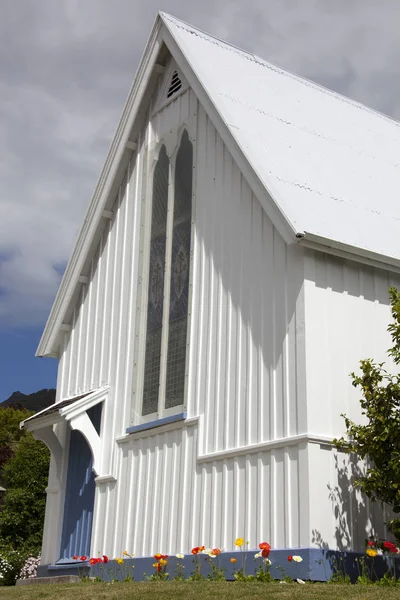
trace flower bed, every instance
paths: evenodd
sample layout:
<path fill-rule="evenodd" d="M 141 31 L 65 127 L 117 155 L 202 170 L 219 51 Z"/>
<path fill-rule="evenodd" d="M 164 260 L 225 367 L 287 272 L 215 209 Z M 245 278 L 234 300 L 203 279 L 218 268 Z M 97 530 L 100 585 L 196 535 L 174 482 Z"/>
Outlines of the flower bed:
<path fill-rule="evenodd" d="M 118 557 L 111 560 L 105 555 L 90 558 L 86 556 L 74 557 L 76 568 L 83 578 L 90 576 L 102 581 L 164 581 L 168 580 L 183 581 L 198 581 L 205 580 L 216 581 L 227 580 L 268 582 L 279 581 L 288 583 L 297 582 L 301 584 L 306 580 L 343 583 L 348 582 L 368 583 L 379 582 L 390 585 L 398 583 L 400 550 L 394 543 L 383 540 L 366 540 L 366 553 L 340 552 L 323 549 L 298 549 L 289 553 L 285 550 L 272 550 L 269 543 L 261 541 L 256 552 L 248 549 L 249 543 L 238 537 L 235 542 L 236 551 L 225 551 L 219 547 L 209 548 L 202 546 L 193 547 L 190 554 L 178 553 L 172 556 L 157 552 L 152 558 L 137 558 L 125 551 Z"/>

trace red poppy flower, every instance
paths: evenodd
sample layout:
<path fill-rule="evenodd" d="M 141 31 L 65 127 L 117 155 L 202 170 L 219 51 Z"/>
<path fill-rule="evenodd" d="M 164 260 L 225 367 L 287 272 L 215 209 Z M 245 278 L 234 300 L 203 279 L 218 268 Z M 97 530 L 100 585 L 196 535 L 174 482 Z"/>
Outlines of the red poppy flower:
<path fill-rule="evenodd" d="M 261 554 L 263 558 L 268 558 L 270 554 L 270 549 L 264 548 L 263 550 L 262 548 Z"/>
<path fill-rule="evenodd" d="M 166 559 L 168 559 L 168 555 L 161 555 L 161 558 L 165 560 Z"/>
<path fill-rule="evenodd" d="M 90 558 L 89 562 L 92 566 L 97 563 L 97 559 L 95 558 Z"/>
<path fill-rule="evenodd" d="M 291 555 L 288 556 L 288 561 L 291 562 L 292 562 L 293 558 L 293 556 Z"/>
<path fill-rule="evenodd" d="M 375 542 L 373 541 L 368 541 L 367 544 L 370 548 L 371 547 L 375 546 Z"/>
<path fill-rule="evenodd" d="M 164 556 L 160 553 L 158 553 L 154 555 L 154 559 L 159 560 Z"/>
<path fill-rule="evenodd" d="M 99 557 L 97 558 L 96 559 L 96 563 L 101 564 L 99 563 L 103 563 L 103 559 Z"/>
<path fill-rule="evenodd" d="M 197 555 L 200 551 L 200 547 L 195 547 L 193 548 L 192 548 L 191 552 L 193 555 Z"/>
<path fill-rule="evenodd" d="M 73 555 L 73 560 L 78 560 L 79 557 L 76 555 L 74 557 Z"/>
<path fill-rule="evenodd" d="M 398 553 L 398 549 L 394 546 L 391 549 L 390 547 L 390 552 L 394 554 L 397 554 Z"/>
<path fill-rule="evenodd" d="M 217 556 L 221 553 L 221 549 L 217 548 L 213 548 L 215 549 L 212 549 L 211 554 L 215 556 Z"/>
<path fill-rule="evenodd" d="M 384 544 L 383 545 L 385 549 L 390 550 L 393 548 L 395 548 L 395 546 L 392 542 L 386 541 L 382 543 Z"/>
<path fill-rule="evenodd" d="M 103 561 L 104 563 L 108 563 L 109 562 L 109 558 L 105 555 L 103 555 Z"/>
<path fill-rule="evenodd" d="M 271 550 L 271 546 L 266 542 L 262 542 L 259 544 L 259 548 L 262 550 Z"/>
<path fill-rule="evenodd" d="M 84 555 L 82 556 L 81 556 L 79 560 L 82 561 L 87 561 L 87 557 L 88 556 Z"/>

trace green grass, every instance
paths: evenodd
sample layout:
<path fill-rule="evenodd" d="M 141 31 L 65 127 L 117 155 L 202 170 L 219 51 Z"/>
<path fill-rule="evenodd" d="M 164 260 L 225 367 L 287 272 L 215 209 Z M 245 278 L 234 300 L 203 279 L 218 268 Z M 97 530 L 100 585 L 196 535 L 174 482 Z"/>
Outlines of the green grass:
<path fill-rule="evenodd" d="M 184 599 L 193 600 L 256 600 L 260 599 L 279 600 L 398 600 L 400 596 L 400 586 L 393 587 L 352 585 L 301 584 L 273 584 L 226 582 L 199 582 L 183 583 L 177 582 L 155 583 L 88 583 L 63 585 L 45 584 L 38 584 L 14 587 L 0 587 L 0 600 L 44 600 L 48 599 L 67 600 L 176 600 Z"/>

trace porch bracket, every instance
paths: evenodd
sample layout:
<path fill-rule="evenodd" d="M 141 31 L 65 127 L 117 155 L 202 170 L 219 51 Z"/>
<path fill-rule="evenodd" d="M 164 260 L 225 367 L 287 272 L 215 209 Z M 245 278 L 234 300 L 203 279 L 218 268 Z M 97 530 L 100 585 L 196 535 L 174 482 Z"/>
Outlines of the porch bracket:
<path fill-rule="evenodd" d="M 66 420 L 70 422 L 71 429 L 79 431 L 85 438 L 89 446 L 92 455 L 93 461 L 92 467 L 95 474 L 100 476 L 99 466 L 101 451 L 101 440 L 94 426 L 87 413 L 87 411 L 76 416 L 72 416 L 66 415 Z"/>
<path fill-rule="evenodd" d="M 43 442 L 47 446 L 55 460 L 57 476 L 59 481 L 60 481 L 62 465 L 62 454 L 63 450 L 60 442 L 53 429 L 52 425 L 36 430 L 32 431 L 33 435 L 35 439 Z"/>

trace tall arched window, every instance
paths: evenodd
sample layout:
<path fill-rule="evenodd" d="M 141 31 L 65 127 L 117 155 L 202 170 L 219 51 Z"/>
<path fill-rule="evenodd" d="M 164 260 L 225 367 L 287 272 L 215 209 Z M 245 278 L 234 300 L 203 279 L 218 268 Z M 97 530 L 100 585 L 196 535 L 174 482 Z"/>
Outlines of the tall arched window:
<path fill-rule="evenodd" d="M 171 262 L 170 299 L 167 365 L 165 408 L 169 408 L 183 404 L 184 400 L 186 361 L 187 331 L 189 288 L 190 250 L 191 238 L 192 198 L 193 149 L 186 130 L 183 134 L 175 165 L 173 228 Z"/>
<path fill-rule="evenodd" d="M 142 417 L 154 414 L 161 416 L 173 414 L 175 408 L 184 405 L 187 345 L 190 258 L 191 246 L 193 149 L 188 133 L 184 130 L 176 159 L 173 174 L 173 198 L 169 191 L 169 177 L 170 165 L 165 146 L 161 147 L 154 173 L 152 195 L 149 272 L 147 307 L 146 346 L 145 348 Z"/>
<path fill-rule="evenodd" d="M 165 146 L 162 146 L 154 172 L 153 185 L 150 245 L 150 260 L 147 309 L 147 323 L 142 415 L 146 415 L 157 412 L 159 391 L 160 375 L 163 314 L 164 298 L 164 279 L 166 248 L 166 238 L 168 199 L 169 161 Z"/>

